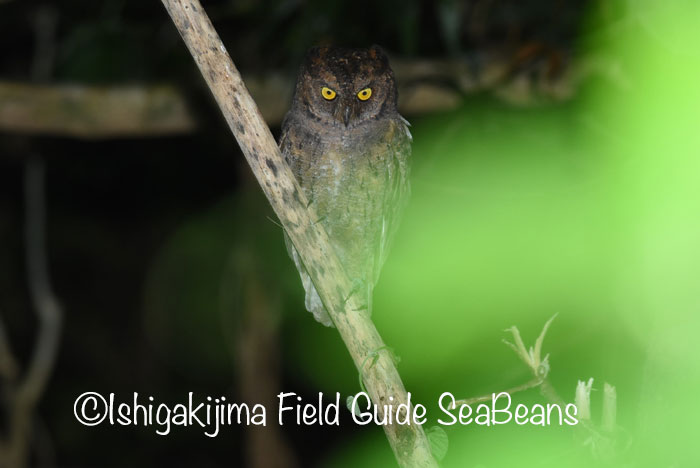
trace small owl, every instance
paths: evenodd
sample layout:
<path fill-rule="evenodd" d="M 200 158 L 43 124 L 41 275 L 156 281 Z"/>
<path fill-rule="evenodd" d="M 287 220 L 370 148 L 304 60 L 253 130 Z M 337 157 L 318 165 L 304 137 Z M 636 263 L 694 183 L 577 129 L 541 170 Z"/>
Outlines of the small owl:
<path fill-rule="evenodd" d="M 394 76 L 384 52 L 377 47 L 366 49 L 323 47 L 309 50 L 299 74 L 291 107 L 283 122 L 280 143 L 281 151 L 328 235 L 332 246 L 335 250 L 361 304 L 371 313 L 372 293 L 409 195 L 410 145 L 412 139 L 407 122 L 397 111 L 397 91 Z M 332 327 L 331 320 L 295 248 L 285 234 L 287 249 L 299 271 L 306 294 L 305 305 L 318 321 Z"/>

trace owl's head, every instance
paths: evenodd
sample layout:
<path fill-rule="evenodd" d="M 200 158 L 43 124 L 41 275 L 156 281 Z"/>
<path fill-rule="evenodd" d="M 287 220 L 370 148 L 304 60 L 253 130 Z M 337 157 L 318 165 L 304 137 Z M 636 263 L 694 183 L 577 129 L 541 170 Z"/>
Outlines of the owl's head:
<path fill-rule="evenodd" d="M 317 120 L 327 124 L 341 128 L 352 128 L 383 117 L 396 115 L 397 93 L 394 76 L 386 56 L 379 47 L 374 46 L 368 49 L 350 49 L 334 47 L 315 47 L 308 52 L 300 71 L 292 104 Z"/>

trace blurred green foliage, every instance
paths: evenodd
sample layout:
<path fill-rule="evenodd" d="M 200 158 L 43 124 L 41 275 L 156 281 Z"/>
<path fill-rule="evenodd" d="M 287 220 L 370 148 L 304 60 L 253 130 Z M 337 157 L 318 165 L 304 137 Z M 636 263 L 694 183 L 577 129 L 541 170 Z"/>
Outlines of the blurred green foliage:
<path fill-rule="evenodd" d="M 580 435 L 566 427 L 446 427 L 451 444 L 443 465 L 447 466 L 697 466 L 700 458 L 695 450 L 700 326 L 700 3 L 694 0 L 595 1 L 578 47 L 580 61 L 604 56 L 615 70 L 585 87 L 575 102 L 531 109 L 515 109 L 482 97 L 470 98 L 461 110 L 413 119 L 413 197 L 375 293 L 375 323 L 387 344 L 403 359 L 398 367 L 415 400 L 428 406 L 429 424 L 435 424 L 438 398 L 445 390 L 466 398 L 523 384 L 531 376 L 512 351 L 501 343 L 504 329 L 516 324 L 530 345 L 549 316 L 558 312 L 543 349 L 552 355 L 550 381 L 566 400 L 572 401 L 577 380 L 593 377 L 598 390 L 604 381 L 618 387 L 619 452 L 598 458 Z M 144 286 L 144 319 L 149 346 L 175 373 L 205 380 L 208 375 L 229 376 L 231 335 L 238 317 L 232 314 L 251 258 L 254 270 L 284 297 L 284 372 L 294 385 L 323 390 L 326 394 L 358 392 L 357 374 L 336 332 L 317 325 L 303 309 L 301 285 L 283 246 L 281 231 L 260 193 L 240 191 L 182 224 L 157 253 Z M 480 2 L 298 2 L 289 0 L 211 2 L 207 7 L 236 61 L 248 69 L 295 68 L 307 47 L 321 41 L 360 45 L 377 43 L 403 55 L 458 55 L 515 36 L 519 41 L 530 37 L 568 46 L 577 34 L 578 15 L 587 2 L 490 2 L 496 5 L 482 16 L 486 26 L 479 30 L 472 7 Z M 64 2 L 55 75 L 61 80 L 123 82 L 189 75 L 200 80 L 158 2 L 68 0 Z M 364 430 L 341 446 L 325 462 L 334 466 L 388 466 L 394 459 L 379 428 Z M 22 1 L 1 5 L 1 34 L 31 45 L 25 22 L 17 21 Z M 30 46 L 3 49 L 2 77 L 26 77 Z M 532 404 L 543 400 L 535 389 L 514 396 L 514 401 Z M 594 423 L 602 409 L 600 391 L 593 395 Z"/>
<path fill-rule="evenodd" d="M 247 313 L 243 308 L 245 278 L 255 276 L 263 283 L 268 295 L 281 294 L 288 296 L 283 302 L 296 309 L 302 296 L 295 281 L 293 265 L 288 262 L 281 229 L 274 219 L 274 215 L 262 193 L 257 190 L 244 190 L 225 199 L 180 227 L 160 250 L 148 275 L 145 287 L 144 319 L 150 341 L 162 360 L 179 373 L 193 376 L 226 375 L 237 365 L 231 354 L 235 352 L 236 336 Z"/>

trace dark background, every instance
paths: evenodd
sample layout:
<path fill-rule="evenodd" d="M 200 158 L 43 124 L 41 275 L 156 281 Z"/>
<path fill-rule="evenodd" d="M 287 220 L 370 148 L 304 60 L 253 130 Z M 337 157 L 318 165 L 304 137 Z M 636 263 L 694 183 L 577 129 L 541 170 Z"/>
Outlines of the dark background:
<path fill-rule="evenodd" d="M 46 179 L 48 259 L 53 288 L 65 311 L 63 335 L 53 374 L 36 412 L 30 459 L 31 465 L 87 466 L 237 466 L 247 460 L 243 428 L 227 427 L 215 440 L 204 437 L 198 428 L 175 429 L 168 437 L 156 436 L 152 427 L 83 427 L 73 419 L 72 403 L 82 392 L 153 395 L 160 401 L 182 402 L 190 390 L 201 396 L 226 394 L 237 401 L 241 398 L 241 371 L 230 351 L 231 337 L 223 330 L 215 304 L 227 252 L 243 245 L 256 252 L 258 231 L 272 239 L 262 267 L 265 287 L 280 291 L 279 376 L 281 388 L 313 398 L 318 390 L 288 355 L 288 338 L 298 324 L 312 325 L 300 312 L 301 292 L 271 211 L 256 189 L 245 162 L 188 53 L 160 2 L 133 0 L 64 0 L 52 3 L 13 0 L 0 2 L 0 80 L 31 83 L 36 44 L 34 18 L 39 8 L 49 5 L 57 14 L 53 67 L 43 82 L 113 85 L 170 82 L 184 92 L 199 126 L 193 134 L 147 138 L 83 139 L 0 131 L 0 312 L 19 364 L 27 363 L 35 342 L 36 320 L 31 304 L 24 263 L 24 216 L 23 180 L 26 162 L 37 155 L 46 162 Z M 504 81 L 524 75 L 539 80 L 542 66 L 555 76 L 577 62 L 581 29 L 587 21 L 613 22 L 627 14 L 620 2 L 547 0 L 330 2 L 321 0 L 205 1 L 204 6 L 242 74 L 282 73 L 292 83 L 301 58 L 310 46 L 323 43 L 357 46 L 382 45 L 391 56 L 407 60 L 448 59 L 467 64 L 471 74 L 478 77 L 487 62 L 501 61 L 511 70 Z M 323 463 L 328 455 L 362 430 L 349 423 L 339 428 L 287 428 L 283 434 L 301 466 Z M 460 97 L 466 105 L 504 107 L 488 89 Z M 325 342 L 342 351 L 340 340 L 329 334 Z M 572 102 L 550 102 L 555 113 Z M 198 288 L 191 299 L 187 286 L 195 282 Z M 326 349 L 307 351 L 322 358 Z M 353 373 L 348 359 L 341 366 Z M 532 324 L 530 337 L 539 329 Z"/>

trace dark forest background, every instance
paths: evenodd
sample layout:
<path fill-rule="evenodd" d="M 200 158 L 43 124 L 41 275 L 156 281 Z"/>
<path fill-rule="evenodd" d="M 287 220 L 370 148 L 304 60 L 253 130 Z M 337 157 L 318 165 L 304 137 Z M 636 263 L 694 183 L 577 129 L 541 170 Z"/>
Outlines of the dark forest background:
<path fill-rule="evenodd" d="M 173 404 L 184 400 L 190 390 L 201 397 L 226 395 L 232 401 L 263 399 L 279 391 L 294 391 L 312 400 L 319 392 L 358 392 L 356 374 L 335 331 L 322 329 L 303 310 L 302 290 L 283 244 L 282 233 L 193 62 L 160 2 L 136 0 L 0 0 L 0 317 L 16 368 L 1 375 L 10 390 L 30 362 L 38 330 L 26 260 L 27 176 L 30 163 L 44 168 L 47 266 L 53 290 L 63 310 L 62 330 L 51 376 L 32 415 L 26 460 L 29 466 L 255 466 L 304 466 L 340 464 L 356 445 L 378 447 L 380 463 L 392 458 L 380 431 L 347 424 L 338 427 L 287 427 L 267 433 L 226 426 L 217 438 L 205 438 L 198 428 L 176 428 L 164 438 L 151 427 L 80 426 L 73 416 L 73 401 L 86 390 L 128 396 L 134 392 Z M 581 136 L 571 117 L 602 83 L 619 82 L 616 59 L 590 53 L 636 14 L 628 2 L 597 0 L 396 0 L 368 2 L 308 0 L 223 0 L 202 2 L 276 135 L 301 58 L 312 45 L 381 46 L 389 53 L 401 87 L 403 112 L 414 125 L 417 211 L 421 209 L 421 187 L 466 185 L 497 193 L 489 178 L 498 173 L 518 184 L 516 173 L 566 179 L 590 175 L 601 153 L 579 146 L 565 158 L 555 157 L 560 147 Z M 607 300 L 591 299 L 590 291 L 607 295 L 605 272 L 589 265 L 587 247 L 565 261 L 583 268 L 574 303 L 563 299 L 570 291 L 563 285 L 554 302 L 534 299 L 518 312 L 498 314 L 514 304 L 474 306 L 475 322 L 465 322 L 468 333 L 429 342 L 443 359 L 411 371 L 411 352 L 418 356 L 421 346 L 405 346 L 396 352 L 405 359 L 409 385 L 426 401 L 448 389 L 426 383 L 443 377 L 467 397 L 514 385 L 528 376 L 500 342 L 500 330 L 517 322 L 532 341 L 548 317 L 564 310 L 554 348 L 565 372 L 551 378 L 571 400 L 577 374 L 620 383 L 639 382 L 645 353 L 632 328 L 605 325 Z M 102 96 L 125 87 L 141 91 L 147 102 L 156 87 L 167 86 L 166 101 L 176 103 L 182 120 L 157 126 L 159 113 L 145 117 L 144 132 L 131 130 L 120 119 L 118 99 L 112 107 L 75 104 L 72 110 L 33 102 L 32 95 L 55 85 L 101 90 Z M 617 464 L 621 458 L 593 454 L 578 440 L 573 450 L 556 450 L 541 463 L 560 466 L 557 456 L 575 454 L 582 463 Z M 441 179 L 431 174 L 440 150 L 467 174 Z M 385 285 L 411 284 L 392 279 L 416 268 L 390 260 Z M 503 191 L 491 214 L 520 205 L 520 195 Z M 462 366 L 467 341 L 471 353 L 499 356 L 488 363 Z M 471 192 L 466 192 L 464 219 L 482 219 Z M 483 259 L 484 269 L 466 276 L 493 278 L 499 261 Z M 558 208 L 547 205 L 553 217 L 535 209 L 533 224 L 557 222 Z M 82 114 L 79 130 L 61 126 L 62 114 Z M 506 280 L 483 293 L 498 298 L 509 296 Z M 410 238 L 397 244 L 397 259 L 414 254 Z M 562 232 L 578 232 L 579 221 L 565 213 Z M 525 229 L 517 255 L 530 249 L 529 239 L 540 235 Z M 434 327 L 440 323 L 439 306 L 422 310 Z M 5 405 L 3 435 L 10 435 L 12 406 Z M 568 198 L 568 188 L 555 187 L 541 197 Z M 601 240 L 600 258 L 609 259 L 617 250 Z M 394 301 L 380 286 L 377 310 Z M 12 97 L 17 83 L 28 86 L 20 101 Z M 510 154 L 500 160 L 471 158 L 479 154 Z M 92 126 L 100 113 L 114 115 L 114 120 Z M 407 231 L 425 226 L 408 214 Z M 589 321 L 577 322 L 589 307 L 598 310 Z M 619 411 L 623 423 L 636 424 L 629 412 Z M 632 391 L 626 402 L 639 403 L 645 397 Z M 562 252 L 548 251 L 543 268 Z M 482 442 L 486 450 L 497 450 L 495 439 Z M 585 215 L 598 209 L 574 203 Z M 546 281 L 556 281 L 559 271 L 554 266 Z M 405 315 L 401 327 L 410 328 L 411 315 Z M 570 242 L 589 243 L 573 233 Z M 540 279 L 536 266 L 526 277 Z M 510 441 L 518 429 L 503 430 Z M 463 450 L 478 451 L 477 445 L 462 445 Z M 562 268 L 564 278 L 578 267 Z M 497 231 L 500 236 L 510 229 L 505 223 Z M 18 112 L 26 104 L 35 114 Z M 472 375 L 468 384 L 456 374 Z M 591 127 L 606 127 L 604 119 Z"/>

